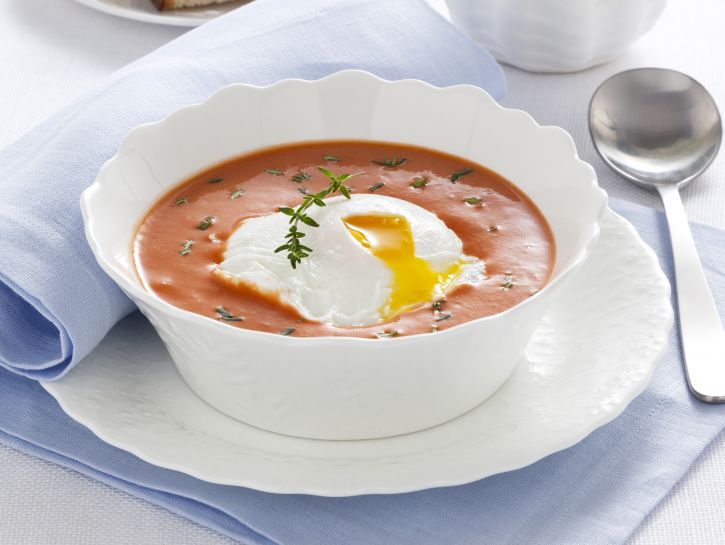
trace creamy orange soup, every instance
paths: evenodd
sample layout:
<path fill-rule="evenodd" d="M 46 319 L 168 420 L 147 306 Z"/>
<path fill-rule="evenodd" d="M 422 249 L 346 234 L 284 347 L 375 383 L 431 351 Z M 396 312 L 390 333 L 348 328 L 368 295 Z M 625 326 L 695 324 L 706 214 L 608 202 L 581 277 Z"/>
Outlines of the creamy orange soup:
<path fill-rule="evenodd" d="M 163 196 L 142 221 L 133 242 L 133 255 L 138 275 L 146 289 L 175 306 L 240 328 L 298 336 L 326 336 L 387 337 L 440 331 L 465 322 L 504 311 L 531 296 L 547 282 L 553 266 L 555 247 L 549 226 L 537 207 L 512 183 L 484 167 L 458 157 L 423 148 L 387 143 L 352 141 L 331 141 L 286 145 L 235 158 L 192 177 Z M 275 213 L 281 207 L 298 207 L 304 194 L 322 191 L 330 182 L 316 167 L 323 166 L 337 174 L 365 172 L 346 181 L 354 199 L 357 194 L 372 193 L 406 200 L 436 214 L 461 240 L 465 254 L 485 261 L 485 278 L 474 284 L 462 284 L 449 291 L 443 300 L 430 301 L 371 326 L 345 327 L 306 319 L 277 295 L 261 292 L 248 285 L 225 282 L 213 271 L 223 259 L 226 238 L 246 219 Z M 351 234 L 371 228 L 364 217 L 349 219 Z M 388 166 L 376 163 L 388 158 Z"/>

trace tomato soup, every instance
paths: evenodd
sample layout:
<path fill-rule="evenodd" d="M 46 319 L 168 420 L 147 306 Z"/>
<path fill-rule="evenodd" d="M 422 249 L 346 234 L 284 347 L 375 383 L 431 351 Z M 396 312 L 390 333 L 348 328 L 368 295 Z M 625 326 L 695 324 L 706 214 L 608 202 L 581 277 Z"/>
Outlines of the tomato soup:
<path fill-rule="evenodd" d="M 461 158 L 428 149 L 391 143 L 360 141 L 324 141 L 274 147 L 229 160 L 196 175 L 169 191 L 153 206 L 139 226 L 132 245 L 136 271 L 146 289 L 174 306 L 241 328 L 293 336 L 343 336 L 383 338 L 434 332 L 509 309 L 539 291 L 549 279 L 555 256 L 554 240 L 545 218 L 529 198 L 511 182 L 480 165 Z M 474 282 L 463 282 L 446 291 L 444 296 L 412 304 L 406 299 L 404 310 L 382 316 L 375 324 L 343 326 L 306 316 L 281 293 L 273 293 L 246 282 L 227 282 L 219 272 L 230 235 L 248 220 L 297 209 L 305 197 L 326 189 L 332 180 L 318 169 L 321 167 L 336 175 L 357 174 L 344 181 L 353 203 L 358 195 L 377 195 L 400 199 L 435 214 L 457 237 L 467 258 L 480 260 L 484 273 Z M 415 297 L 422 281 L 413 276 L 428 265 L 412 266 L 370 249 L 376 270 L 391 270 L 389 277 L 408 284 L 400 297 Z M 357 216 L 344 219 L 351 237 L 366 242 L 364 233 L 389 233 L 391 218 L 372 224 L 369 216 Z M 312 248 L 297 266 L 300 270 L 323 249 Z M 300 232 L 326 228 L 299 223 Z M 413 260 L 415 250 L 408 240 L 406 248 Z M 355 290 L 355 281 L 351 278 L 346 290 Z M 280 248 L 268 247 L 269 256 Z"/>

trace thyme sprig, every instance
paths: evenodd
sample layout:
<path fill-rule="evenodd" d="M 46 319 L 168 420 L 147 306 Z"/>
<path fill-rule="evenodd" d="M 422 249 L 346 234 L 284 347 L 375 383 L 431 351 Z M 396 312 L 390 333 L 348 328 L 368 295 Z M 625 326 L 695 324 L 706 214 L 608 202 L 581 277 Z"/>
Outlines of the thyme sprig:
<path fill-rule="evenodd" d="M 184 256 L 190 254 L 192 250 L 193 242 L 192 240 L 186 240 L 182 245 L 181 250 L 178 251 L 179 255 Z"/>
<path fill-rule="evenodd" d="M 378 160 L 373 160 L 372 163 L 382 166 L 390 168 L 394 168 L 403 164 L 407 162 L 407 158 L 399 158 L 395 156 L 391 158 L 386 158 Z"/>
<path fill-rule="evenodd" d="M 430 182 L 429 178 L 421 176 L 413 178 L 413 182 L 410 184 L 413 188 L 418 189 L 424 187 L 430 183 Z"/>
<path fill-rule="evenodd" d="M 221 321 L 236 322 L 243 321 L 243 317 L 233 315 L 227 310 L 223 306 L 219 306 L 215 308 L 216 313 L 220 316 L 217 319 Z"/>
<path fill-rule="evenodd" d="M 296 183 L 301 183 L 310 180 L 311 177 L 309 173 L 305 171 L 301 170 L 299 172 L 291 177 L 291 180 L 295 182 Z"/>
<path fill-rule="evenodd" d="M 277 210 L 290 217 L 288 233 L 285 235 L 286 243 L 273 250 L 277 253 L 287 250 L 287 257 L 293 269 L 314 250 L 302 244 L 299 239 L 304 238 L 305 233 L 299 230 L 299 223 L 312 227 L 319 227 L 319 224 L 306 213 L 313 205 L 321 207 L 326 206 L 324 198 L 337 192 L 350 199 L 350 188 L 343 183 L 348 179 L 363 173 L 336 175 L 324 167 L 317 167 L 320 172 L 330 180 L 329 186 L 317 193 L 304 195 L 302 204 L 295 209 L 288 207 L 282 207 Z"/>
<path fill-rule="evenodd" d="M 203 219 L 200 222 L 197 226 L 198 229 L 204 231 L 206 230 L 214 224 L 216 220 L 213 216 L 208 216 Z"/>
<path fill-rule="evenodd" d="M 451 183 L 455 183 L 462 177 L 470 174 L 474 171 L 473 170 L 469 168 L 465 168 L 461 170 L 459 170 L 451 174 L 449 178 L 451 182 Z"/>

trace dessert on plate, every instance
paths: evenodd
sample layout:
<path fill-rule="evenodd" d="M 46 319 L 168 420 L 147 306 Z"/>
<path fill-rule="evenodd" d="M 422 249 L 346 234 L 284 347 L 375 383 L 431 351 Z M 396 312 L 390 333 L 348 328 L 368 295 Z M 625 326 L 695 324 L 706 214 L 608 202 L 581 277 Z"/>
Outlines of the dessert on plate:
<path fill-rule="evenodd" d="M 152 0 L 155 5 L 161 11 L 185 8 L 200 7 L 231 2 L 233 0 Z"/>

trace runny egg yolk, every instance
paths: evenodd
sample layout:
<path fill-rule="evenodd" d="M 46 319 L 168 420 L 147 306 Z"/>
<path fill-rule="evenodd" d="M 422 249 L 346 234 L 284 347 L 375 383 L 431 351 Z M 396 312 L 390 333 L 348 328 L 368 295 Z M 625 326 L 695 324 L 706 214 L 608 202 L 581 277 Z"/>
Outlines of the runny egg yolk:
<path fill-rule="evenodd" d="M 405 217 L 398 215 L 371 215 L 354 215 L 343 218 L 343 222 L 350 234 L 366 249 L 385 264 L 393 275 L 392 292 L 387 305 L 380 312 L 383 319 L 388 319 L 400 313 L 431 301 L 442 292 L 461 271 L 461 263 L 456 262 L 443 272 L 437 272 L 432 269 L 427 261 L 416 256 L 411 225 Z"/>

